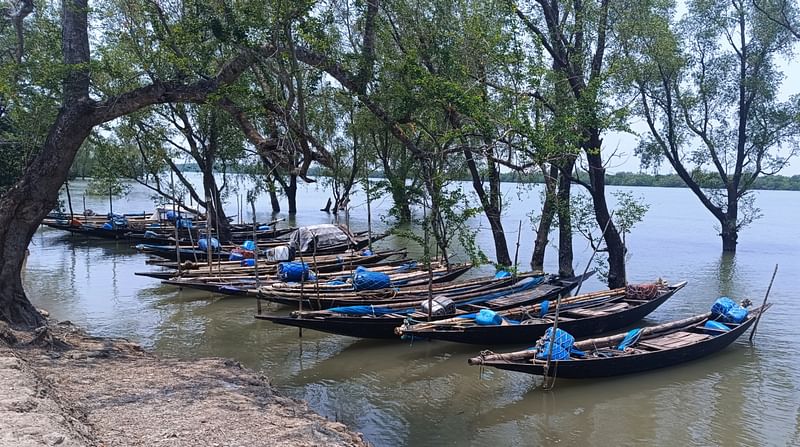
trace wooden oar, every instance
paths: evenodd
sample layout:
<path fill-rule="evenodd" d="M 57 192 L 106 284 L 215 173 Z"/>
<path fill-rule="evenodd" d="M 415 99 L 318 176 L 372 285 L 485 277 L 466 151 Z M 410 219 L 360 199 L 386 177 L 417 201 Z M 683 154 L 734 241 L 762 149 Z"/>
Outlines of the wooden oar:
<path fill-rule="evenodd" d="M 774 269 L 773 274 L 764 298 L 761 308 L 763 310 L 767 302 L 767 299 L 771 290 L 778 268 L 778 264 L 776 264 Z M 758 325 L 760 319 L 764 311 L 760 311 L 754 323 L 754 325 L 749 338 L 749 342 L 753 343 L 752 342 L 754 338 Z"/>

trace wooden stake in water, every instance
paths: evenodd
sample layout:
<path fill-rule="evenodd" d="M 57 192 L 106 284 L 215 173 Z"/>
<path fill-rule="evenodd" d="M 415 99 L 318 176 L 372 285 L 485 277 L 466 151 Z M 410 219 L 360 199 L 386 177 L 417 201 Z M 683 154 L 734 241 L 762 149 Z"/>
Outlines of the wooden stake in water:
<path fill-rule="evenodd" d="M 521 230 L 522 220 L 519 221 L 517 240 L 516 243 L 515 257 L 514 260 L 514 277 L 516 278 L 517 274 L 518 262 L 518 257 L 520 245 Z"/>
<path fill-rule="evenodd" d="M 366 188 L 367 203 L 367 207 L 368 217 L 367 215 L 368 223 L 368 246 L 370 251 L 372 251 L 372 238 L 371 215 L 371 203 L 370 192 L 369 171 L 365 169 Z M 366 159 L 365 161 L 365 167 L 366 169 Z"/>
<path fill-rule="evenodd" d="M 559 315 L 562 295 L 559 293 L 556 302 L 554 321 L 548 347 L 546 362 L 543 371 L 544 382 L 543 383 L 543 389 L 548 390 L 553 389 L 555 382 L 555 373 L 552 378 L 552 380 L 548 385 L 548 374 L 552 359 L 552 353 L 558 327 Z M 594 257 L 599 249 L 600 243 L 604 238 L 604 236 L 613 218 L 613 212 L 612 212 L 604 228 L 600 238 L 597 243 L 580 279 L 577 287 L 575 295 L 579 293 L 583 280 L 590 267 Z"/>
<path fill-rule="evenodd" d="M 66 194 L 67 196 L 70 215 L 70 223 L 74 218 L 73 208 L 72 204 L 70 191 L 69 187 L 69 183 L 68 179 L 65 183 Z M 84 208 L 85 210 L 85 205 Z"/>
<path fill-rule="evenodd" d="M 257 313 L 260 315 L 262 312 L 260 292 L 261 293 L 260 287 L 260 283 L 258 271 L 258 260 L 259 256 L 257 243 L 254 252 L 254 271 L 256 284 L 257 296 Z M 254 200 L 250 200 L 253 217 L 253 238 L 254 242 L 256 241 L 257 229 L 257 225 L 255 205 Z"/>
<path fill-rule="evenodd" d="M 772 277 L 765 295 L 761 308 L 761 310 L 755 320 L 754 325 L 749 338 L 749 342 L 753 343 L 752 342 L 756 333 L 757 328 L 761 317 L 763 313 L 764 307 L 767 303 L 767 300 L 777 272 L 778 268 L 778 264 L 776 264 L 773 272 Z"/>
<path fill-rule="evenodd" d="M 178 271 L 179 277 L 182 273 L 180 255 L 179 233 L 178 230 L 178 212 L 176 212 L 176 206 L 174 198 L 175 197 L 174 174 L 172 170 L 170 172 L 170 181 L 172 196 L 173 198 L 172 203 L 173 213 L 175 217 L 174 231 L 175 235 L 176 260 L 178 267 Z"/>

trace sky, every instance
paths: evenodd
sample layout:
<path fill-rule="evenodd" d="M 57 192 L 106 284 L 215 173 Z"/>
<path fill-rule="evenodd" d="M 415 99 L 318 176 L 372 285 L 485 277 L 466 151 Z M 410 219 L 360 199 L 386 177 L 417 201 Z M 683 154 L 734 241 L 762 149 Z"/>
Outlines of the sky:
<path fill-rule="evenodd" d="M 641 170 L 639 160 L 634 154 L 634 149 L 638 143 L 638 136 L 632 134 L 615 132 L 607 134 L 604 139 L 604 150 L 617 150 L 617 156 L 608 162 L 607 169 L 609 173 L 622 172 L 637 172 Z M 785 77 L 780 89 L 779 99 L 783 101 L 788 100 L 791 96 L 800 94 L 800 54 L 796 53 L 792 60 L 780 59 L 776 61 Z M 800 175 L 800 158 L 793 158 L 788 166 L 779 173 L 787 176 Z M 646 123 L 641 121 L 631 123 L 632 130 L 645 136 L 648 131 Z M 666 160 L 659 173 L 665 174 L 674 172 Z"/>

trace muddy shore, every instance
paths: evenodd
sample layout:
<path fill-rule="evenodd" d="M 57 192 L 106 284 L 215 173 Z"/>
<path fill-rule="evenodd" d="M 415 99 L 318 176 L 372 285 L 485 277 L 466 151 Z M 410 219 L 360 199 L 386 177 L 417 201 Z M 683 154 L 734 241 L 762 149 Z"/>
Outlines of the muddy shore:
<path fill-rule="evenodd" d="M 68 322 L 48 325 L 48 330 L 35 334 L 12 331 L 0 322 L 0 446 L 22 447 L 47 445 L 78 446 L 366 446 L 363 438 L 340 423 L 328 420 L 310 410 L 304 402 L 276 394 L 266 378 L 244 368 L 236 362 L 222 359 L 181 360 L 159 357 L 126 340 L 91 337 Z"/>

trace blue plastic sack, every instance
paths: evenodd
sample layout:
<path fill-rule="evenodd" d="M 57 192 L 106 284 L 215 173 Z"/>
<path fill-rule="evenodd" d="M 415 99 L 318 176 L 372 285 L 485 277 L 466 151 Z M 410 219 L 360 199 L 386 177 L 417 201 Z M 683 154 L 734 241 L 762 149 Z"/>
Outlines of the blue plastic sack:
<path fill-rule="evenodd" d="M 247 258 L 249 259 L 245 259 L 241 260 L 241 266 L 246 267 L 251 267 L 255 266 L 255 259 L 253 258 Z"/>
<path fill-rule="evenodd" d="M 727 297 L 720 297 L 715 302 L 711 309 L 712 317 L 723 322 L 739 324 L 743 322 L 747 317 L 748 313 L 747 309 L 739 305 L 731 299 Z"/>
<path fill-rule="evenodd" d="M 213 238 L 203 238 L 198 240 L 198 248 L 204 251 L 208 250 L 209 244 L 211 247 L 212 251 L 218 251 L 220 248 L 220 243 L 218 239 L 211 237 Z M 210 239 L 210 245 L 209 243 Z"/>
<path fill-rule="evenodd" d="M 721 331 L 725 331 L 726 332 L 730 330 L 730 328 L 724 324 L 716 321 L 712 321 L 710 320 L 705 323 L 704 328 L 709 329 Z"/>
<path fill-rule="evenodd" d="M 739 324 L 745 321 L 748 315 L 748 310 L 741 306 L 737 305 L 729 310 L 725 317 L 725 322 Z"/>
<path fill-rule="evenodd" d="M 154 238 L 158 237 L 158 234 L 152 231 L 148 230 L 144 232 L 144 237 L 147 238 Z"/>
<path fill-rule="evenodd" d="M 166 219 L 171 222 L 175 222 L 177 220 L 176 219 L 180 218 L 180 213 L 171 210 L 166 212 Z"/>
<path fill-rule="evenodd" d="M 176 221 L 176 225 L 178 229 L 191 229 L 193 225 L 192 221 L 189 219 L 179 219 Z"/>
<path fill-rule="evenodd" d="M 228 259 L 230 261 L 240 261 L 244 260 L 244 256 L 241 253 L 237 252 L 231 252 Z"/>
<path fill-rule="evenodd" d="M 552 338 L 554 343 L 550 357 L 553 360 L 564 360 L 569 359 L 571 354 L 575 354 L 579 356 L 586 355 L 581 351 L 573 348 L 575 340 L 574 336 L 561 329 L 557 329 L 553 339 L 552 336 L 552 327 L 549 327 L 545 332 L 542 338 L 544 342 L 540 351 L 536 354 L 536 358 L 542 360 L 546 360 L 550 351 L 550 342 Z"/>
<path fill-rule="evenodd" d="M 737 305 L 733 300 L 728 297 L 719 297 L 711 307 L 711 313 L 716 316 L 723 316 L 728 313 L 731 309 Z"/>
<path fill-rule="evenodd" d="M 256 249 L 256 245 L 254 241 L 250 240 L 246 240 L 241 246 L 241 248 L 242 248 L 249 251 L 255 251 Z"/>
<path fill-rule="evenodd" d="M 476 324 L 481 325 L 500 325 L 503 321 L 502 317 L 495 312 L 491 310 L 487 309 L 481 309 L 476 316 L 475 319 Z"/>
<path fill-rule="evenodd" d="M 260 231 L 267 231 L 271 229 L 272 228 L 268 225 L 261 225 L 256 228 Z"/>
<path fill-rule="evenodd" d="M 353 287 L 355 291 L 368 290 L 377 290 L 391 287 L 391 281 L 390 276 L 382 272 L 374 272 L 360 266 L 356 270 L 353 276 Z"/>
<path fill-rule="evenodd" d="M 372 256 L 373 254 L 373 253 L 369 248 L 367 248 L 363 250 L 362 249 L 361 256 Z"/>
<path fill-rule="evenodd" d="M 570 351 L 559 345 L 557 343 L 553 345 L 552 352 L 550 352 L 550 342 L 548 341 L 543 345 L 541 350 L 536 354 L 536 358 L 540 360 L 546 360 L 549 353 L 551 360 L 564 360 L 569 359 L 570 355 Z"/>
<path fill-rule="evenodd" d="M 289 282 L 299 282 L 308 278 L 308 264 L 301 262 L 295 261 L 293 262 L 282 262 L 278 264 L 277 273 L 278 276 L 281 280 Z"/>
<path fill-rule="evenodd" d="M 512 276 L 511 273 L 505 270 L 499 270 L 501 271 L 497 271 L 494 277 L 495 279 L 499 279 L 511 277 Z"/>
<path fill-rule="evenodd" d="M 114 228 L 111 222 L 107 222 L 102 225 L 102 227 L 103 229 L 108 230 L 113 230 Z"/>

